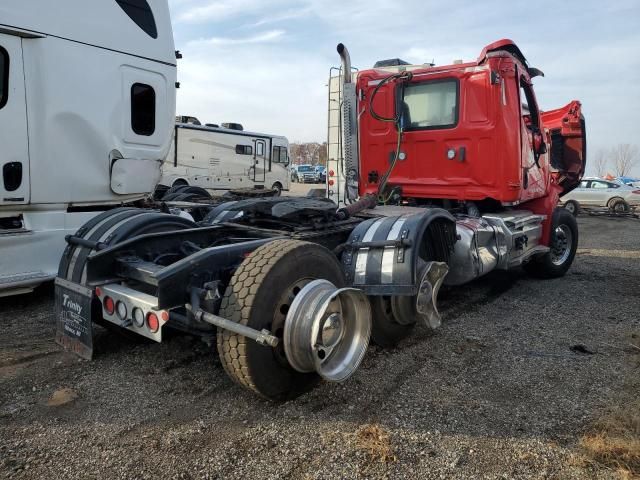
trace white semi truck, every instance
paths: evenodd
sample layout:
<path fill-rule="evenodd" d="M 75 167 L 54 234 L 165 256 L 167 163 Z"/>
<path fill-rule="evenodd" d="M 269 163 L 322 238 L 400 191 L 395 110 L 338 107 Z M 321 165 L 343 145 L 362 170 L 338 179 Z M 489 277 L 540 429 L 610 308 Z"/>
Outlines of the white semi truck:
<path fill-rule="evenodd" d="M 0 2 L 0 296 L 28 291 L 38 284 L 56 277 L 60 257 L 65 247 L 65 235 L 72 234 L 95 215 L 114 206 L 139 200 L 150 194 L 160 178 L 162 163 L 169 151 L 175 111 L 176 58 L 169 12 L 165 0 L 106 0 L 97 2 L 66 0 L 62 3 L 45 0 L 24 0 L 20 2 Z"/>
<path fill-rule="evenodd" d="M 289 190 L 290 175 L 288 171 L 289 157 L 289 144 L 287 138 L 283 136 L 245 131 L 239 123 L 225 123 L 220 126 L 212 124 L 201 125 L 195 117 L 179 116 L 174 131 L 171 149 L 163 165 L 159 187 L 195 186 L 211 190 L 225 190 L 255 188 L 273 190 L 276 195 Z"/>

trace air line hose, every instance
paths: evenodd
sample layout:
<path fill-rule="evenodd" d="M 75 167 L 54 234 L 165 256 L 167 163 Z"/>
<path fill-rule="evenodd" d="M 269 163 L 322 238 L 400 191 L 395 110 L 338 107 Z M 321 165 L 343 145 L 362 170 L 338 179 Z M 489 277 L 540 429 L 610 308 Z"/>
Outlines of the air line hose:
<path fill-rule="evenodd" d="M 340 209 L 338 213 L 341 217 L 346 218 L 368 208 L 374 208 L 380 199 L 384 203 L 389 200 L 382 197 L 389 178 L 396 164 L 400 154 L 404 126 L 403 123 L 403 111 L 402 107 L 404 100 L 404 87 L 406 83 L 410 81 L 413 75 L 411 72 L 402 72 L 393 74 L 381 80 L 376 86 L 369 99 L 369 112 L 374 119 L 384 122 L 393 122 L 397 131 L 397 141 L 396 148 L 393 159 L 391 163 L 381 179 L 375 196 L 369 193 L 354 203 Z M 402 81 L 399 104 L 400 108 L 397 108 L 396 114 L 392 117 L 385 117 L 378 114 L 373 107 L 375 97 L 382 86 L 394 80 Z"/>

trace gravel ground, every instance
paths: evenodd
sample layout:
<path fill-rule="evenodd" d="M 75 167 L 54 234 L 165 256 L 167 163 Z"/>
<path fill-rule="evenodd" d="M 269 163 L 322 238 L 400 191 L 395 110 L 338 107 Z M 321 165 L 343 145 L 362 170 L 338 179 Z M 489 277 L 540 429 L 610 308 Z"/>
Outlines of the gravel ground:
<path fill-rule="evenodd" d="M 100 329 L 97 334 L 98 353 L 90 363 L 61 351 L 53 341 L 52 288 L 44 288 L 30 295 L 0 300 L 0 453 L 0 476 L 11 478 L 291 478 L 295 479 L 392 478 L 615 478 L 615 472 L 581 460 L 579 437 L 603 410 L 619 402 L 628 378 L 638 375 L 639 356 L 628 348 L 631 336 L 640 332 L 640 220 L 580 217 L 580 252 L 565 279 L 535 282 L 522 272 L 496 273 L 462 288 L 441 292 L 443 327 L 432 333 L 421 327 L 396 349 L 371 348 L 358 373 L 344 384 L 325 384 L 296 400 L 280 405 L 265 402 L 235 386 L 225 375 L 213 348 L 189 336 L 176 336 L 162 344 L 136 344 Z M 379 432 L 381 446 L 362 444 L 369 431 Z"/>

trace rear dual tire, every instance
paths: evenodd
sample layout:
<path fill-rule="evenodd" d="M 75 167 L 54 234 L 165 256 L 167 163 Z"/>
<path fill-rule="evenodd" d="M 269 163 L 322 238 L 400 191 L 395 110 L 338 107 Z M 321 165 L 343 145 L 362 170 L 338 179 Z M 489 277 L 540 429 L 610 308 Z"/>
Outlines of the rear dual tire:
<path fill-rule="evenodd" d="M 415 297 L 407 296 L 372 296 L 369 297 L 372 311 L 372 329 L 371 338 L 374 343 L 381 347 L 386 348 L 394 347 L 399 342 L 409 336 L 415 328 L 417 313 L 415 307 Z"/>
<path fill-rule="evenodd" d="M 297 293 L 308 283 L 316 279 L 326 279 L 339 288 L 345 285 L 344 275 L 337 259 L 329 250 L 317 244 L 293 240 L 274 240 L 256 249 L 242 263 L 234 273 L 223 297 L 219 314 L 223 317 L 258 330 L 266 329 L 281 340 L 276 348 L 259 345 L 252 340 L 224 329 L 218 329 L 217 344 L 219 356 L 224 369 L 231 379 L 241 386 L 269 400 L 281 401 L 293 398 L 313 388 L 321 378 L 315 373 L 302 373 L 293 369 L 286 358 L 283 343 L 284 324 L 288 310 Z"/>

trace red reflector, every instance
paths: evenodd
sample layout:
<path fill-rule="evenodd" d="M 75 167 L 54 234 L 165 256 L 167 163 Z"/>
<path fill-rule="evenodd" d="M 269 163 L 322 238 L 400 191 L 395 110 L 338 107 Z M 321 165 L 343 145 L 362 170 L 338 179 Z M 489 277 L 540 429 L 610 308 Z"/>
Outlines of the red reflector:
<path fill-rule="evenodd" d="M 110 296 L 106 296 L 103 301 L 103 306 L 108 315 L 113 315 L 115 309 L 115 305 L 113 300 Z"/>
<path fill-rule="evenodd" d="M 332 170 L 329 170 L 329 176 L 333 177 L 335 174 L 336 173 Z"/>
<path fill-rule="evenodd" d="M 100 288 L 98 287 L 96 287 L 95 292 L 96 296 L 100 297 L 102 296 L 102 292 Z"/>
<path fill-rule="evenodd" d="M 167 321 L 169 320 L 169 313 L 167 311 L 163 311 L 161 314 L 161 316 L 162 320 L 166 322 Z"/>
<path fill-rule="evenodd" d="M 329 179 L 328 181 L 328 185 L 331 186 L 335 185 L 334 184 L 334 180 L 333 179 Z"/>
<path fill-rule="evenodd" d="M 146 320 L 147 322 L 147 326 L 151 332 L 152 333 L 154 333 L 158 331 L 159 327 L 159 320 L 156 314 L 152 312 L 150 312 L 147 316 Z"/>
<path fill-rule="evenodd" d="M 640 194 L 640 190 L 633 190 L 632 193 L 635 194 Z"/>

